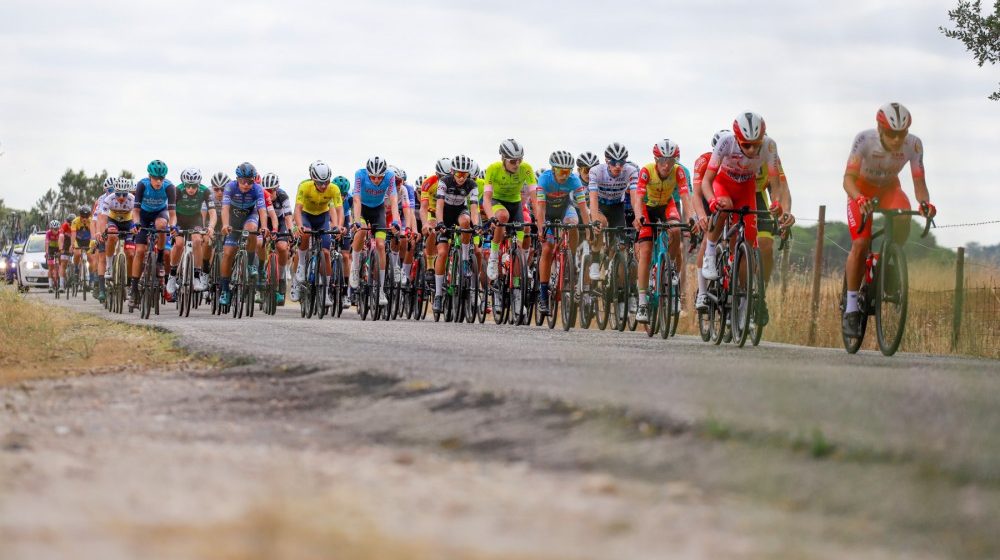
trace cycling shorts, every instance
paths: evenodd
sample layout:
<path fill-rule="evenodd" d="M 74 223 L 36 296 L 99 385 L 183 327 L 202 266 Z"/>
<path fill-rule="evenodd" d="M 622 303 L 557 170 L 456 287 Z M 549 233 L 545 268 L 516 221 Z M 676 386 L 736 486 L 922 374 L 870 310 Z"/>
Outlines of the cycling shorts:
<path fill-rule="evenodd" d="M 669 200 L 667 204 L 662 206 L 645 206 L 644 220 L 648 224 L 659 222 L 663 223 L 668 222 L 680 222 L 680 216 L 675 203 L 673 200 Z M 640 229 L 638 239 L 640 242 L 653 240 L 655 236 L 653 228 L 647 225 Z"/>
<path fill-rule="evenodd" d="M 879 201 L 877 208 L 882 209 L 911 210 L 910 202 L 903 190 L 897 176 L 889 185 L 882 187 L 877 186 L 859 177 L 856 184 L 862 195 L 868 198 L 878 197 Z M 859 234 L 857 230 L 862 218 L 861 211 L 855 200 L 848 200 L 848 223 L 852 240 L 860 238 L 871 239 L 873 219 L 868 219 L 863 230 Z"/>
<path fill-rule="evenodd" d="M 732 209 L 738 209 L 748 207 L 752 210 L 756 210 L 756 183 L 754 175 L 744 182 L 738 182 L 725 173 L 718 173 L 715 178 L 713 184 L 713 190 L 716 197 L 729 197 L 732 201 Z M 745 237 L 752 247 L 757 247 L 757 222 L 756 215 L 751 214 L 743 217 L 743 221 L 745 228 Z"/>

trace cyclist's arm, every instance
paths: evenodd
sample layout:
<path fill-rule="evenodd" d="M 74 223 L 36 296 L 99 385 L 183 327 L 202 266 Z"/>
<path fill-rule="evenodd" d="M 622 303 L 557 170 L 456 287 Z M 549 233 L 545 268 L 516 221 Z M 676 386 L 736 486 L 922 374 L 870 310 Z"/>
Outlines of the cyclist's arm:
<path fill-rule="evenodd" d="M 294 214 L 294 223 L 297 228 L 301 229 L 303 226 L 303 221 L 301 215 L 303 208 L 302 202 L 297 202 L 295 206 L 293 214 Z"/>
<path fill-rule="evenodd" d="M 493 187 L 491 183 L 484 184 L 483 201 L 483 208 L 485 212 L 488 219 L 492 219 L 494 217 L 493 206 L 493 193 L 492 191 Z"/>
<path fill-rule="evenodd" d="M 849 198 L 853 200 L 860 196 L 861 192 L 857 186 L 857 176 L 848 171 L 844 176 L 843 187 Z"/>
<path fill-rule="evenodd" d="M 429 197 L 421 196 L 420 201 L 420 215 L 422 224 L 429 224 Z"/>
<path fill-rule="evenodd" d="M 391 205 L 391 211 L 393 218 L 393 222 L 397 224 L 402 224 L 402 222 L 399 211 L 399 201 L 394 188 L 388 198 Z"/>
<path fill-rule="evenodd" d="M 929 202 L 929 192 L 927 188 L 923 159 L 923 151 L 922 142 L 918 139 L 915 144 L 914 149 L 914 153 L 910 161 L 911 174 L 913 180 L 915 197 L 918 203 L 922 203 Z"/>
<path fill-rule="evenodd" d="M 541 228 L 545 223 L 545 219 L 547 202 L 544 197 L 544 193 L 540 198 L 535 199 L 535 218 L 536 222 Z"/>
<path fill-rule="evenodd" d="M 330 223 L 332 227 L 340 227 L 340 224 L 343 224 L 344 219 L 343 210 L 343 204 L 337 205 L 335 204 L 331 209 L 331 219 L 334 220 Z"/>
<path fill-rule="evenodd" d="M 439 187 L 439 194 L 436 199 L 436 215 L 441 222 L 444 218 L 444 212 L 445 202 L 444 198 L 440 194 L 440 184 Z"/>
<path fill-rule="evenodd" d="M 405 227 L 411 231 L 416 231 L 416 220 L 415 213 L 412 206 L 408 206 L 408 207 L 404 209 L 404 213 Z"/>
<path fill-rule="evenodd" d="M 355 193 L 353 196 L 353 205 L 352 218 L 355 223 L 360 223 L 362 218 L 361 209 L 361 197 L 360 193 Z"/>
<path fill-rule="evenodd" d="M 717 174 L 717 170 L 706 169 L 700 186 L 702 194 L 706 200 L 711 201 L 715 196 L 713 186 L 714 180 Z"/>
<path fill-rule="evenodd" d="M 598 192 L 596 188 L 589 191 L 590 214 L 591 220 L 596 220 L 598 215 L 599 217 L 600 215 L 598 197 Z"/>
<path fill-rule="evenodd" d="M 222 226 L 224 228 L 229 228 L 230 226 L 229 222 L 230 210 L 230 205 L 224 202 L 222 208 L 221 212 Z"/>
<path fill-rule="evenodd" d="M 107 225 L 107 215 L 103 213 L 99 213 L 97 217 L 98 217 L 97 224 L 97 229 L 100 233 L 106 231 Z"/>
<path fill-rule="evenodd" d="M 267 208 L 266 213 L 269 220 L 267 224 L 273 223 L 277 228 L 278 224 L 277 214 L 272 206 Z"/>

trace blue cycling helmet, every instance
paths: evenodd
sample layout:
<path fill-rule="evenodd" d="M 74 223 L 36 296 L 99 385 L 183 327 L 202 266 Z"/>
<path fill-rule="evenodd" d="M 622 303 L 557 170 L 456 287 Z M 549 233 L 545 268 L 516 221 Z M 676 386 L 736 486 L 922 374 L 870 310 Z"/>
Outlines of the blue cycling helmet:
<path fill-rule="evenodd" d="M 246 178 L 255 179 L 258 173 L 256 169 L 253 165 L 248 162 L 244 162 L 236 168 L 235 173 L 237 178 Z"/>
<path fill-rule="evenodd" d="M 161 178 L 165 178 L 168 172 L 168 168 L 165 162 L 157 159 L 150 162 L 147 167 L 147 172 L 150 177 Z"/>
<path fill-rule="evenodd" d="M 340 190 L 342 194 L 348 192 L 350 188 L 350 181 L 346 177 L 342 176 L 337 176 L 332 180 L 333 184 L 337 186 Z"/>

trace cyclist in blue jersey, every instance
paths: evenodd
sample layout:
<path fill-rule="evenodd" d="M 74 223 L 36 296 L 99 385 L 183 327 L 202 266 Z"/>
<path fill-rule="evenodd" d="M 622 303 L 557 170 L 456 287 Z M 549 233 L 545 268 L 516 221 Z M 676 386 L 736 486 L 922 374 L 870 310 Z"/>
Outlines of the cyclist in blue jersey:
<path fill-rule="evenodd" d="M 364 224 L 376 229 L 386 229 L 386 213 L 385 206 L 388 201 L 393 220 L 392 227 L 398 231 L 401 222 L 398 207 L 398 200 L 394 173 L 387 170 L 387 162 L 377 155 L 368 160 L 364 169 L 359 169 L 354 175 L 352 223 L 356 228 Z M 354 234 L 352 261 L 349 282 L 351 287 L 356 289 L 360 282 L 360 266 L 362 255 L 362 249 L 367 239 L 368 230 L 359 230 Z M 389 304 L 384 291 L 384 277 L 386 261 L 385 244 L 386 232 L 375 232 L 376 248 L 380 259 L 379 276 L 379 304 L 383 306 Z"/>
<path fill-rule="evenodd" d="M 222 225 L 221 234 L 226 235 L 220 274 L 222 293 L 219 300 L 222 305 L 228 305 L 230 301 L 230 282 L 233 262 L 237 247 L 239 235 L 234 233 L 234 229 L 244 229 L 252 232 L 257 231 L 264 235 L 268 233 L 265 197 L 262 185 L 256 182 L 257 169 L 247 161 L 236 167 L 236 180 L 228 182 L 223 193 L 221 216 Z M 249 265 L 250 281 L 254 281 L 257 274 L 256 236 L 251 235 L 247 242 L 247 251 L 251 264 Z"/>
<path fill-rule="evenodd" d="M 578 215 L 584 216 L 585 223 L 589 222 L 587 203 L 587 191 L 580 178 L 573 171 L 574 159 L 571 153 L 561 149 L 551 154 L 549 161 L 552 169 L 544 171 L 538 178 L 538 187 L 536 191 L 535 220 L 541 226 L 548 222 L 558 221 L 568 224 L 576 224 L 580 221 Z M 546 228 L 543 233 L 544 241 L 539 265 L 540 287 L 539 311 L 544 315 L 549 315 L 549 279 L 556 238 L 556 231 Z M 571 245 L 575 251 L 577 241 L 577 231 L 571 231 Z"/>
<path fill-rule="evenodd" d="M 130 279 L 132 301 L 137 301 L 138 279 L 142 275 L 143 259 L 148 243 L 148 232 L 139 228 L 154 228 L 161 230 L 176 226 L 176 188 L 166 177 L 168 170 L 167 165 L 162 160 L 152 160 L 147 167 L 148 176 L 137 183 L 134 197 L 133 220 L 132 232 L 138 234 L 135 238 L 136 247 L 132 263 Z M 165 241 L 165 234 L 157 234 L 155 249 L 157 253 L 157 263 L 162 266 Z"/>

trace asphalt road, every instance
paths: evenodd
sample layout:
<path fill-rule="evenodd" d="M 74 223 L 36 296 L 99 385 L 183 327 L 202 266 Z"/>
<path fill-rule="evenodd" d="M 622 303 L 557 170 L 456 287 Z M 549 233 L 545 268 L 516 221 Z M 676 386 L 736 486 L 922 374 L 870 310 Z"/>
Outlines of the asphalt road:
<path fill-rule="evenodd" d="M 280 408 L 280 418 L 290 426 L 315 428 L 316 412 L 340 417 L 341 427 L 361 441 L 444 449 L 480 460 L 517 461 L 555 472 L 600 470 L 628 480 L 660 483 L 678 478 L 708 494 L 762 506 L 746 519 L 790 511 L 819 520 L 810 530 L 816 540 L 888 547 L 888 555 L 990 557 L 1000 553 L 992 512 L 1000 508 L 1000 369 L 995 361 L 908 354 L 891 357 L 766 343 L 756 348 L 717 347 L 683 335 L 666 341 L 637 332 L 564 331 L 545 328 L 404 321 L 382 322 L 362 321 L 350 310 L 341 319 L 303 320 L 294 306 L 281 308 L 277 316 L 234 319 L 193 310 L 191 318 L 178 318 L 170 306 L 147 322 L 134 315 L 111 316 L 92 302 L 62 300 L 55 304 L 113 319 L 170 329 L 189 350 L 254 360 L 268 380 L 244 408 L 192 394 L 185 400 L 233 420 Z M 418 406 L 401 402 L 398 385 L 441 398 Z M 270 433 L 266 441 L 294 445 L 298 432 Z M 242 382 L 213 389 L 212 396 L 245 388 Z M 364 396 L 365 404 L 341 402 L 343 395 Z"/>
<path fill-rule="evenodd" d="M 886 357 L 871 351 L 852 356 L 839 349 L 822 349 L 763 343 L 760 347 L 713 346 L 694 337 L 680 336 L 666 341 L 637 332 L 551 330 L 545 327 L 526 327 L 405 321 L 362 321 L 351 309 L 338 319 L 302 320 L 295 305 L 281 308 L 275 318 L 262 315 L 236 320 L 195 309 L 189 318 L 176 317 L 170 304 L 149 321 L 141 321 L 136 314 L 114 317 L 90 302 L 60 300 L 59 304 L 132 323 L 155 325 L 178 333 L 186 346 L 195 350 L 345 372 L 372 371 L 443 384 L 464 383 L 474 390 L 529 394 L 594 406 L 614 406 L 670 424 L 694 425 L 711 419 L 753 433 L 788 433 L 821 429 L 826 438 L 843 447 L 920 455 L 941 464 L 989 476 L 1000 462 L 1000 361 L 907 354 Z"/>

